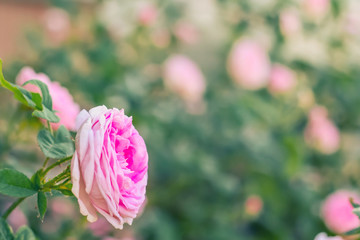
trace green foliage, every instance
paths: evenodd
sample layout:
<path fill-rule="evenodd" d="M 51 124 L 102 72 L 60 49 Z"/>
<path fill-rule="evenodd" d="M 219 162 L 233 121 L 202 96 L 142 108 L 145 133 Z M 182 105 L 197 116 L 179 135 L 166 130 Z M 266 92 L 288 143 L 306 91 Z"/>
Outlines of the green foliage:
<path fill-rule="evenodd" d="M 0 218 L 0 240 L 12 240 L 14 239 L 11 228 L 10 227 L 7 223 L 3 218 Z"/>
<path fill-rule="evenodd" d="M 43 221 L 47 208 L 47 199 L 45 193 L 41 191 L 39 191 L 38 194 L 37 199 L 38 209 L 40 216 L 41 221 Z"/>
<path fill-rule="evenodd" d="M 44 129 L 40 130 L 40 131 L 37 138 L 39 146 L 42 151 L 45 155 L 46 156 L 50 158 L 59 159 L 64 158 L 70 156 L 74 153 L 74 144 L 71 138 L 71 136 L 69 132 L 64 126 L 60 126 L 56 133 L 55 137 L 51 134 L 49 130 Z"/>
<path fill-rule="evenodd" d="M 23 227 L 20 227 L 15 236 L 15 239 L 13 240 L 36 240 L 36 238 L 33 232 L 30 228 L 26 226 L 21 226 Z"/>
<path fill-rule="evenodd" d="M 36 193 L 36 189 L 28 177 L 24 175 L 24 174 L 13 169 L 0 169 L 0 193 L 6 195 L 16 197 L 25 197 L 30 196 Z"/>

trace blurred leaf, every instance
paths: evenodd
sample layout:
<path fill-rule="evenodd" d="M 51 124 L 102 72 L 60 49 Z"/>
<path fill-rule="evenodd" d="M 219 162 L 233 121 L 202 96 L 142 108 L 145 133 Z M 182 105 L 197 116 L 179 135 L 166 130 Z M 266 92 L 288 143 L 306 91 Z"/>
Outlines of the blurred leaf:
<path fill-rule="evenodd" d="M 7 223 L 3 218 L 0 218 L 0 240 L 10 240 L 14 239 L 11 228 L 10 227 Z"/>
<path fill-rule="evenodd" d="M 28 84 L 32 84 L 38 86 L 40 88 L 42 95 L 42 104 L 44 104 L 44 106 L 50 110 L 52 110 L 52 100 L 49 91 L 48 86 L 44 83 L 38 80 L 29 80 L 23 84 L 24 86 Z"/>
<path fill-rule="evenodd" d="M 356 228 L 345 233 L 344 235 L 349 236 L 350 235 L 359 234 L 360 232 L 360 227 L 359 227 L 357 228 Z"/>
<path fill-rule="evenodd" d="M 60 126 L 56 133 L 56 137 L 53 137 L 49 131 L 45 129 L 40 130 L 40 131 L 37 138 L 39 146 L 42 151 L 45 155 L 46 156 L 51 158 L 58 159 L 64 158 L 70 156 L 74 153 L 74 146 L 70 133 L 64 126 Z"/>
<path fill-rule="evenodd" d="M 36 238 L 33 232 L 30 228 L 26 226 L 21 226 L 23 227 L 20 227 L 15 236 L 15 240 L 36 240 Z"/>
<path fill-rule="evenodd" d="M 36 189 L 38 190 L 39 189 L 41 184 L 40 179 L 41 179 L 40 176 L 42 172 L 42 169 L 39 170 L 32 176 L 31 181 Z"/>
<path fill-rule="evenodd" d="M 44 192 L 40 191 L 38 193 L 37 203 L 38 205 L 38 209 L 40 216 L 41 221 L 43 221 L 45 213 L 46 213 L 47 207 L 47 199 Z"/>
<path fill-rule="evenodd" d="M 35 188 L 29 178 L 22 173 L 17 171 L 18 170 L 10 169 L 1 169 L 0 172 L 0 193 L 10 196 L 17 197 L 25 197 L 30 196 L 36 193 L 37 192 Z"/>

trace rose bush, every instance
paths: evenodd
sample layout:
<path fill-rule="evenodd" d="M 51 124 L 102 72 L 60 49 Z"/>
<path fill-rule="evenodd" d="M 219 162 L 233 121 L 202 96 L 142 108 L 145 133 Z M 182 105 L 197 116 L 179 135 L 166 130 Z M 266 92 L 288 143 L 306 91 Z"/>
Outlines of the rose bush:
<path fill-rule="evenodd" d="M 132 118 L 125 115 L 123 110 L 113 109 L 108 109 L 104 106 L 92 108 L 89 112 L 83 110 L 77 118 L 76 127 L 78 131 L 76 137 L 76 150 L 71 163 L 72 191 L 78 199 L 81 213 L 87 216 L 88 221 L 93 222 L 97 220 L 97 212 L 104 216 L 115 228 L 122 229 L 124 223 L 131 224 L 145 199 L 145 194 L 147 182 L 148 155 L 144 141 L 132 124 Z"/>

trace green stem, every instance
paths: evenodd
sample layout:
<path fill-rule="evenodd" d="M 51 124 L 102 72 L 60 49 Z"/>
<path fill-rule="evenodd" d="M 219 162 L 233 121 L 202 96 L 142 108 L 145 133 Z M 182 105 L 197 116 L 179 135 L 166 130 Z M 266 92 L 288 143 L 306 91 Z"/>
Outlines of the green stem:
<path fill-rule="evenodd" d="M 44 184 L 43 188 L 50 188 L 55 184 L 58 182 L 63 180 L 67 178 L 68 176 L 69 178 L 70 173 L 70 169 L 68 166 L 64 171 L 46 183 Z"/>
<path fill-rule="evenodd" d="M 20 198 L 11 205 L 6 211 L 3 215 L 2 218 L 6 219 L 11 213 L 25 198 L 25 197 L 21 198 Z"/>
<path fill-rule="evenodd" d="M 43 175 L 45 176 L 50 170 L 59 165 L 71 159 L 73 157 L 71 156 L 63 159 L 58 160 L 58 161 L 51 165 L 47 168 L 44 170 Z"/>
<path fill-rule="evenodd" d="M 53 130 L 51 126 L 49 121 L 47 121 L 47 126 L 52 136 L 54 135 L 53 132 Z"/>
<path fill-rule="evenodd" d="M 42 167 L 44 169 L 46 166 L 50 158 L 48 157 L 47 157 L 44 162 L 44 163 Z"/>

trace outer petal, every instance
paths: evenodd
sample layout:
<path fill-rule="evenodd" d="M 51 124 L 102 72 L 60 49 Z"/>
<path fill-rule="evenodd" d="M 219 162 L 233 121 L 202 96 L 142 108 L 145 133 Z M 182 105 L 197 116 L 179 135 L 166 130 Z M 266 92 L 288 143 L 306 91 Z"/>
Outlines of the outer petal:
<path fill-rule="evenodd" d="M 77 132 L 83 124 L 90 118 L 90 115 L 84 108 L 78 115 L 76 119 L 75 128 Z"/>

